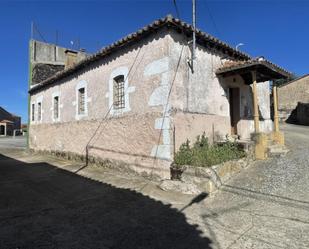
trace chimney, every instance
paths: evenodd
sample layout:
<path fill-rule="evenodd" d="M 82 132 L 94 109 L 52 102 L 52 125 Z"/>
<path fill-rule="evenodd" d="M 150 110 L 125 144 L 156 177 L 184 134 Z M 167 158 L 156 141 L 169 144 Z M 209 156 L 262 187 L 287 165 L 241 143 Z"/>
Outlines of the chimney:
<path fill-rule="evenodd" d="M 65 65 L 65 69 L 69 68 L 70 67 L 74 66 L 74 65 L 77 61 L 77 54 L 78 52 L 76 51 L 67 49 L 66 51 L 65 49 L 66 60 Z"/>

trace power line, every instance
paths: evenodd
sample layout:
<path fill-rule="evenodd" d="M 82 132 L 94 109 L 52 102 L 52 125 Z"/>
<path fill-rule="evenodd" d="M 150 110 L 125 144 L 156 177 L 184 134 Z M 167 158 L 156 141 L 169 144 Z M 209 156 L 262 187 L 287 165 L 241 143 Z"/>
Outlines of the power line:
<path fill-rule="evenodd" d="M 173 0 L 173 3 L 175 8 L 176 14 L 178 19 L 180 19 L 180 17 L 179 10 L 177 5 L 176 0 Z"/>
<path fill-rule="evenodd" d="M 44 37 L 40 31 L 39 30 L 35 23 L 33 21 L 33 26 L 35 30 L 39 35 L 44 42 L 46 42 L 45 38 Z"/>
<path fill-rule="evenodd" d="M 222 36 L 221 35 L 221 32 L 219 30 L 217 26 L 214 18 L 212 14 L 208 4 L 206 0 L 205 3 L 206 9 L 210 17 L 210 19 L 212 23 L 217 34 L 218 35 Z"/>

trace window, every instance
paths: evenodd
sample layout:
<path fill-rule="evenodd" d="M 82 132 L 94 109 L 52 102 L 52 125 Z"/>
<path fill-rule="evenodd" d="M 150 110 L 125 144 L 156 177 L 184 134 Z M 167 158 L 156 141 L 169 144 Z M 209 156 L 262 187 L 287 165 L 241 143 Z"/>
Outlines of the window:
<path fill-rule="evenodd" d="M 113 105 L 114 109 L 121 109 L 125 108 L 125 103 L 124 86 L 124 76 L 122 75 L 115 77 L 113 83 Z"/>
<path fill-rule="evenodd" d="M 78 114 L 80 115 L 85 114 L 85 88 L 82 88 L 78 89 Z"/>
<path fill-rule="evenodd" d="M 42 115 L 42 103 L 40 102 L 38 102 L 38 121 L 41 121 Z"/>
<path fill-rule="evenodd" d="M 34 121 L 35 121 L 35 104 L 33 103 L 31 107 L 31 120 Z"/>
<path fill-rule="evenodd" d="M 54 116 L 54 120 L 58 120 L 59 116 L 59 96 L 55 96 L 54 98 L 54 102 L 53 102 L 54 104 L 53 109 L 54 113 L 53 111 Z"/>

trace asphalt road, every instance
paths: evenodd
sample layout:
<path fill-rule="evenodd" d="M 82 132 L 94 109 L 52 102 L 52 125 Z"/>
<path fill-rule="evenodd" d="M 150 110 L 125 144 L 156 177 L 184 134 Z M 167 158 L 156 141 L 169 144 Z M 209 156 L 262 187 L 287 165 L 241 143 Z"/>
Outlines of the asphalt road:
<path fill-rule="evenodd" d="M 108 177 L 102 169 L 98 169 L 93 174 L 97 176 L 102 176 L 103 180 L 113 179 L 113 185 L 106 183 L 95 181 L 44 162 L 52 159 L 33 155 L 28 155 L 21 150 L 11 149 L 0 150 L 0 249 L 7 249 L 71 249 L 95 249 L 138 249 L 149 248 L 153 249 L 180 248 L 184 249 L 193 248 L 205 249 L 210 248 L 211 242 L 207 237 L 203 237 L 197 227 L 188 223 L 184 214 L 169 205 L 132 190 L 113 186 L 122 184 L 126 185 L 134 182 L 134 178 L 121 178 L 111 174 Z M 66 162 L 60 162 L 62 166 L 77 167 Z M 139 185 L 145 185 L 145 179 L 140 178 Z M 11 143 L 5 142 L 5 145 L 11 146 Z"/>
<path fill-rule="evenodd" d="M 16 136 L 15 138 L 13 137 L 0 137 L 0 149 L 25 149 L 26 147 L 26 137 L 20 136 Z"/>

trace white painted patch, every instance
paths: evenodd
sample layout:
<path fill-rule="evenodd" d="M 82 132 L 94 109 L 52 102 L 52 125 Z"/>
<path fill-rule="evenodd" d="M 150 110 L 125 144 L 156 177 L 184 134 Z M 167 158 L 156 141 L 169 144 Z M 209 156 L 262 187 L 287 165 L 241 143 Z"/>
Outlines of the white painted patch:
<path fill-rule="evenodd" d="M 152 150 L 151 152 L 151 156 L 162 159 L 167 159 L 168 161 L 171 157 L 171 147 L 168 143 L 168 145 L 155 145 Z"/>
<path fill-rule="evenodd" d="M 168 57 L 164 57 L 164 58 L 154 61 L 146 66 L 144 71 L 144 75 L 147 76 L 155 75 L 156 74 L 160 74 L 168 71 L 169 61 L 168 62 Z"/>
<path fill-rule="evenodd" d="M 151 153 L 151 156 L 158 158 L 171 160 L 171 148 L 170 129 L 171 125 L 170 114 L 170 106 L 168 102 L 168 96 L 170 88 L 168 69 L 169 71 L 169 61 L 167 56 L 163 58 L 155 61 L 146 66 L 144 73 L 145 76 L 149 76 L 154 75 L 161 74 L 161 80 L 160 84 L 152 93 L 148 101 L 148 105 L 152 107 L 153 106 L 162 106 L 162 117 L 155 120 L 155 129 L 162 131 L 163 144 L 153 146 Z"/>
<path fill-rule="evenodd" d="M 150 106 L 158 106 L 165 105 L 167 102 L 169 87 L 165 85 L 164 86 L 160 86 L 154 90 L 149 99 L 148 104 Z"/>

